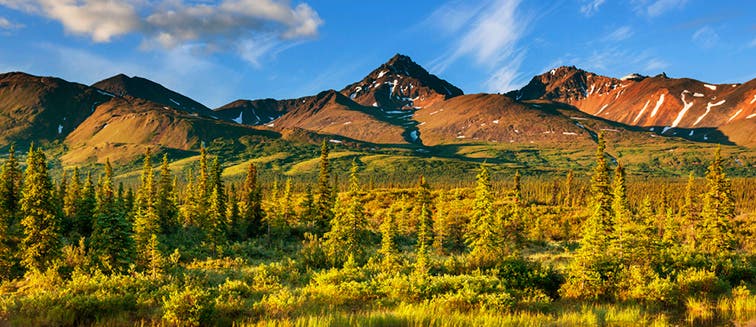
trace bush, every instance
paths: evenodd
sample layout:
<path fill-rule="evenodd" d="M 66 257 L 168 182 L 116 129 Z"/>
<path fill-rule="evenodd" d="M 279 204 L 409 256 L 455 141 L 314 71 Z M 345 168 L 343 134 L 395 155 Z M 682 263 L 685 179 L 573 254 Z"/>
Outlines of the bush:
<path fill-rule="evenodd" d="M 210 324 L 215 309 L 213 299 L 208 291 L 195 286 L 187 286 L 182 290 L 178 290 L 171 293 L 168 298 L 164 298 L 164 310 L 163 319 L 172 324 L 187 326 L 197 326 Z"/>

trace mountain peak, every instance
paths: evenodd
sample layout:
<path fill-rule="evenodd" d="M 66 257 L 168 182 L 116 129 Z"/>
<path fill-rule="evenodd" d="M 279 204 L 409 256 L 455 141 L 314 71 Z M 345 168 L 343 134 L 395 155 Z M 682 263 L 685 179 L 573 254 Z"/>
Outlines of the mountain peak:
<path fill-rule="evenodd" d="M 408 56 L 400 54 L 396 54 L 386 62 L 370 73 L 360 81 L 347 86 L 340 92 L 363 106 L 370 106 L 393 110 L 409 110 L 424 107 L 443 100 L 464 94 L 462 90 L 430 73 L 420 65 L 416 63 Z"/>
<path fill-rule="evenodd" d="M 122 73 L 96 83 L 91 86 L 118 96 L 130 96 L 147 100 L 177 109 L 210 117 L 214 117 L 212 110 L 192 99 L 167 88 L 158 83 L 145 78 L 136 76 L 130 77 Z"/>

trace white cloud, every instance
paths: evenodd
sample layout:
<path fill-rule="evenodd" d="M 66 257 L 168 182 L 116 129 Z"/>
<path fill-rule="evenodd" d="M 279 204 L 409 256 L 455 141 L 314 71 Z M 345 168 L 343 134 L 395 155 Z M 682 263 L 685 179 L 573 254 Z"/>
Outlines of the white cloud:
<path fill-rule="evenodd" d="M 687 4 L 687 0 L 634 0 L 633 2 L 635 5 L 635 10 L 638 14 L 645 15 L 649 17 L 656 17 L 661 15 L 669 11 L 677 9 L 681 9 Z"/>
<path fill-rule="evenodd" d="M 616 29 L 604 37 L 602 40 L 607 41 L 614 42 L 618 42 L 627 39 L 632 36 L 634 32 L 633 31 L 629 26 L 623 26 Z"/>
<path fill-rule="evenodd" d="M 667 62 L 660 58 L 650 50 L 644 50 L 636 51 L 614 46 L 596 50 L 585 56 L 578 56 L 570 55 L 557 59 L 552 67 L 566 63 L 573 64 L 580 68 L 602 74 L 617 76 L 621 76 L 632 72 L 646 74 L 658 74 L 660 70 L 664 69 L 670 66 Z"/>
<path fill-rule="evenodd" d="M 19 28 L 23 27 L 23 25 L 14 23 L 3 17 L 0 17 L 0 29 L 5 30 L 10 30 Z"/>
<path fill-rule="evenodd" d="M 476 65 L 488 70 L 493 75 L 485 84 L 489 91 L 497 92 L 508 91 L 508 87 L 515 85 L 517 79 L 521 77 L 518 71 L 523 58 L 524 49 L 517 45 L 526 31 L 529 24 L 533 19 L 519 10 L 520 0 L 490 0 L 477 7 L 468 7 L 458 13 L 463 17 L 469 17 L 457 27 L 458 35 L 449 51 L 432 62 L 431 71 L 438 73 L 442 72 L 459 59 L 463 57 L 472 57 Z M 447 6 L 441 10 L 450 10 Z"/>
<path fill-rule="evenodd" d="M 139 0 L 0 0 L 0 5 L 29 13 L 46 17 L 60 22 L 68 33 L 89 37 L 95 42 L 108 42 L 118 36 L 133 33 L 143 36 L 142 49 L 171 49 L 188 45 L 201 46 L 207 51 L 223 49 L 234 49 L 244 58 L 252 63 L 257 62 L 265 50 L 273 50 L 272 44 L 277 44 L 315 37 L 323 22 L 316 11 L 304 3 L 292 7 L 289 0 L 220 0 L 216 1 L 164 0 L 159 1 Z M 249 44 L 264 46 L 250 51 Z M 261 44 L 260 39 L 275 40 Z"/>
<path fill-rule="evenodd" d="M 601 5 L 604 4 L 605 0 L 591 0 L 587 1 L 583 1 L 583 3 L 580 8 L 580 12 L 586 16 L 591 16 L 596 13 L 597 13 Z"/>
<path fill-rule="evenodd" d="M 720 38 L 718 33 L 712 28 L 708 26 L 704 26 L 696 31 L 692 36 L 692 40 L 701 47 L 706 48 L 712 48 L 718 44 Z"/>

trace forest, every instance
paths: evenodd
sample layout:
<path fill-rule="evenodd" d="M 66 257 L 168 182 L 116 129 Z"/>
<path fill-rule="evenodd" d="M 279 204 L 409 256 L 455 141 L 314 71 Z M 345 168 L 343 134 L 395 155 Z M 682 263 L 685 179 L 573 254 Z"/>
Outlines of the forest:
<path fill-rule="evenodd" d="M 353 160 L 346 180 L 338 181 L 329 154 L 331 144 L 322 143 L 315 182 L 295 181 L 284 176 L 263 184 L 257 166 L 249 163 L 245 178 L 237 180 L 222 177 L 223 159 L 202 148 L 199 163 L 178 175 L 169 168 L 169 156 L 158 158 L 146 151 L 139 182 L 126 184 L 115 177 L 110 161 L 99 170 L 65 168 L 60 176 L 53 176 L 46 153 L 32 145 L 24 157 L 11 148 L 0 175 L 0 325 L 37 326 L 105 325 L 110 326 L 357 326 L 684 325 L 756 324 L 756 185 L 753 178 L 730 179 L 723 170 L 726 160 L 717 148 L 704 175 L 692 172 L 685 178 L 630 178 L 621 161 L 613 160 L 600 136 L 591 172 L 585 176 L 569 171 L 561 177 L 525 178 L 516 170 L 508 181 L 495 182 L 488 163 L 480 163 L 475 180 L 433 184 L 422 175 L 415 176 L 412 188 L 388 185 L 361 171 L 360 161 Z"/>

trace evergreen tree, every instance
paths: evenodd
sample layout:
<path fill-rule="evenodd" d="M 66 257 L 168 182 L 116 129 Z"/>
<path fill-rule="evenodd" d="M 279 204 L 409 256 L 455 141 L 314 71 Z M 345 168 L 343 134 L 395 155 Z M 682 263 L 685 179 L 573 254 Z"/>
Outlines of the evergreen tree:
<path fill-rule="evenodd" d="M 0 176 L 0 281 L 7 280 L 13 276 L 13 269 L 16 264 L 15 252 L 15 248 L 18 242 L 16 233 L 20 207 L 21 189 L 23 176 L 16 158 L 15 157 L 15 147 L 11 145 L 8 159 L 4 162 Z"/>
<path fill-rule="evenodd" d="M 317 218 L 317 214 L 318 214 L 314 197 L 311 186 L 308 184 L 305 189 L 305 195 L 300 205 L 301 210 L 300 221 L 306 225 L 308 229 L 313 229 Z"/>
<path fill-rule="evenodd" d="M 72 231 L 73 231 L 73 224 L 77 215 L 77 206 L 80 204 L 82 196 L 82 190 L 81 179 L 78 167 L 74 167 L 73 174 L 65 196 L 64 198 L 63 213 L 66 218 L 70 222 Z"/>
<path fill-rule="evenodd" d="M 422 207 L 425 206 L 428 211 L 432 214 L 433 210 L 433 201 L 429 184 L 427 182 L 424 176 L 421 176 L 417 187 L 416 196 L 417 208 L 420 209 L 417 216 L 415 216 L 419 218 L 423 216 Z M 427 224 L 425 232 L 427 235 L 426 245 L 430 246 L 433 238 L 433 220 L 429 219 L 426 223 Z M 421 219 L 417 219 L 419 225 L 421 223 Z M 418 227 L 418 233 L 420 233 L 419 226 Z"/>
<path fill-rule="evenodd" d="M 572 207 L 574 203 L 573 198 L 573 190 L 574 178 L 574 174 L 572 170 L 569 170 L 566 177 L 565 183 L 565 187 L 564 204 L 569 207 Z"/>
<path fill-rule="evenodd" d="M 602 298 L 610 294 L 613 281 L 611 279 L 613 272 L 612 258 L 607 252 L 614 232 L 613 225 L 611 207 L 612 198 L 609 192 L 609 181 L 608 168 L 604 153 L 605 147 L 602 133 L 598 139 L 598 146 L 596 154 L 596 163 L 591 180 L 591 196 L 590 207 L 593 214 L 584 222 L 581 241 L 567 279 L 567 283 L 563 287 L 564 295 L 568 297 L 589 298 Z"/>
<path fill-rule="evenodd" d="M 0 176 L 0 217 L 9 228 L 18 222 L 20 212 L 20 201 L 23 182 L 23 175 L 18 162 L 15 156 L 15 147 L 11 144 L 8 159 L 4 162 Z"/>
<path fill-rule="evenodd" d="M 53 186 L 48 174 L 45 154 L 39 149 L 35 150 L 32 144 L 27 159 L 27 166 L 20 205 L 23 218 L 21 222 L 24 234 L 21 244 L 21 262 L 24 267 L 30 270 L 41 270 L 49 266 L 50 262 L 58 257 L 61 247 L 60 226 L 60 217 L 56 216 L 57 212 L 53 198 Z"/>
<path fill-rule="evenodd" d="M 394 216 L 392 211 L 389 207 L 385 213 L 385 217 L 380 226 L 381 237 L 381 247 L 378 252 L 381 256 L 381 267 L 384 272 L 389 273 L 395 272 L 399 263 L 399 255 L 396 243 L 397 232 L 397 228 Z"/>
<path fill-rule="evenodd" d="M 320 166 L 319 176 L 318 178 L 317 203 L 318 217 L 315 224 L 315 229 L 318 234 L 321 234 L 328 229 L 329 223 L 333 216 L 333 203 L 337 192 L 332 189 L 330 177 L 331 172 L 329 162 L 329 147 L 327 141 L 323 140 L 321 147 Z"/>
<path fill-rule="evenodd" d="M 491 185 L 490 176 L 485 166 L 481 165 L 480 171 L 477 177 L 477 184 L 475 194 L 475 201 L 472 209 L 473 211 L 466 235 L 466 241 L 471 250 L 471 256 L 482 261 L 488 261 L 495 260 L 500 253 L 501 238 L 497 224 L 493 206 L 493 197 L 491 189 Z"/>
<path fill-rule="evenodd" d="M 152 234 L 149 239 L 147 247 L 146 246 L 147 252 L 145 256 L 147 259 L 147 269 L 153 277 L 156 277 L 163 273 L 163 268 L 165 265 L 165 258 L 162 252 L 160 243 L 157 235 Z"/>
<path fill-rule="evenodd" d="M 698 228 L 699 244 L 699 248 L 701 252 L 712 255 L 728 255 L 734 250 L 735 240 L 732 222 L 735 216 L 735 206 L 731 183 L 725 174 L 722 166 L 721 151 L 719 146 L 715 153 L 715 158 L 708 168 L 706 176 L 708 190 L 703 197 L 703 209 L 701 213 L 701 223 Z"/>
<path fill-rule="evenodd" d="M 164 154 L 160 170 L 160 175 L 157 187 L 157 192 L 155 202 L 155 206 L 161 231 L 163 233 L 169 233 L 175 231 L 177 227 L 178 204 L 176 200 L 176 190 L 174 187 L 174 178 L 169 167 L 169 163 L 167 154 Z"/>
<path fill-rule="evenodd" d="M 446 192 L 443 192 L 439 197 L 436 206 L 437 210 L 436 215 L 436 219 L 433 225 L 433 247 L 436 252 L 443 255 L 446 251 L 446 246 L 450 237 L 450 224 L 448 220 L 448 202 L 450 200 Z"/>
<path fill-rule="evenodd" d="M 119 208 L 116 202 L 112 178 L 113 174 L 112 167 L 108 159 L 105 166 L 105 173 L 101 180 L 100 186 L 97 198 L 98 200 L 95 215 L 90 248 L 94 252 L 97 262 L 103 266 L 107 271 L 114 272 L 121 272 L 125 270 L 131 262 L 133 246 L 132 232 L 132 227 L 126 218 L 126 213 Z"/>
<path fill-rule="evenodd" d="M 513 201 L 515 205 L 515 206 L 519 207 L 522 203 L 522 197 L 521 176 L 519 170 L 516 170 L 514 177 L 513 196 Z"/>
<path fill-rule="evenodd" d="M 627 264 L 637 261 L 638 257 L 631 254 L 638 249 L 638 230 L 639 226 L 633 218 L 633 216 L 629 209 L 629 205 L 627 197 L 625 171 L 622 165 L 619 163 L 615 170 L 613 186 L 613 194 L 612 207 L 614 218 L 614 234 L 611 240 L 611 254 L 615 256 L 615 259 L 622 263 Z"/>
<path fill-rule="evenodd" d="M 695 248 L 695 239 L 696 227 L 699 222 L 699 210 L 696 208 L 694 198 L 694 192 L 695 176 L 692 170 L 689 174 L 688 180 L 685 191 L 684 200 L 680 215 L 681 216 L 683 232 L 685 237 L 685 241 L 689 245 L 691 249 Z"/>
<path fill-rule="evenodd" d="M 431 228 L 432 214 L 429 207 L 424 203 L 421 208 L 421 214 L 419 219 L 418 234 L 418 244 L 416 253 L 417 257 L 415 265 L 415 274 L 421 276 L 425 276 L 428 274 L 429 266 L 429 253 L 430 243 L 432 239 Z"/>
<path fill-rule="evenodd" d="M 222 169 L 217 157 L 215 157 L 211 166 L 210 175 L 210 182 L 209 186 L 211 190 L 208 214 L 208 220 L 205 232 L 211 244 L 214 254 L 218 245 L 222 245 L 226 240 L 226 233 L 227 228 L 225 216 L 226 209 L 225 187 L 222 178 Z"/>
<path fill-rule="evenodd" d="M 243 230 L 241 226 L 241 218 L 239 208 L 238 194 L 237 193 L 235 184 L 230 184 L 226 197 L 227 201 L 226 213 L 225 214 L 227 229 L 226 234 L 229 240 L 238 241 L 242 239 L 241 231 Z"/>
<path fill-rule="evenodd" d="M 347 203 L 343 210 L 337 210 L 332 222 L 330 231 L 325 234 L 327 248 L 331 258 L 335 259 L 351 256 L 357 259 L 362 257 L 364 249 L 360 241 L 364 239 L 365 230 L 367 222 L 362 204 L 361 194 L 361 189 L 357 177 L 358 167 L 356 161 L 353 160 L 350 177 L 350 188 L 347 195 Z"/>
<path fill-rule="evenodd" d="M 254 164 L 250 163 L 243 187 L 242 191 L 243 195 L 242 200 L 243 207 L 242 214 L 243 227 L 246 229 L 248 237 L 261 235 L 260 234 L 263 230 L 263 222 L 265 215 L 262 208 L 262 198 L 259 186 L 257 184 L 257 171 Z"/>
<path fill-rule="evenodd" d="M 145 154 L 141 180 L 141 184 L 136 196 L 134 208 L 134 218 L 133 231 L 134 243 L 136 247 L 137 259 L 137 264 L 141 267 L 146 267 L 149 261 L 148 254 L 148 248 L 151 235 L 160 233 L 160 223 L 157 208 L 155 204 L 156 194 L 156 187 L 154 181 L 154 175 L 151 162 L 151 152 L 148 147 Z"/>
<path fill-rule="evenodd" d="M 81 195 L 76 202 L 74 220 L 74 227 L 79 236 L 87 238 L 91 236 L 93 225 L 93 219 L 97 204 L 95 186 L 90 172 L 88 172 L 82 190 Z"/>

